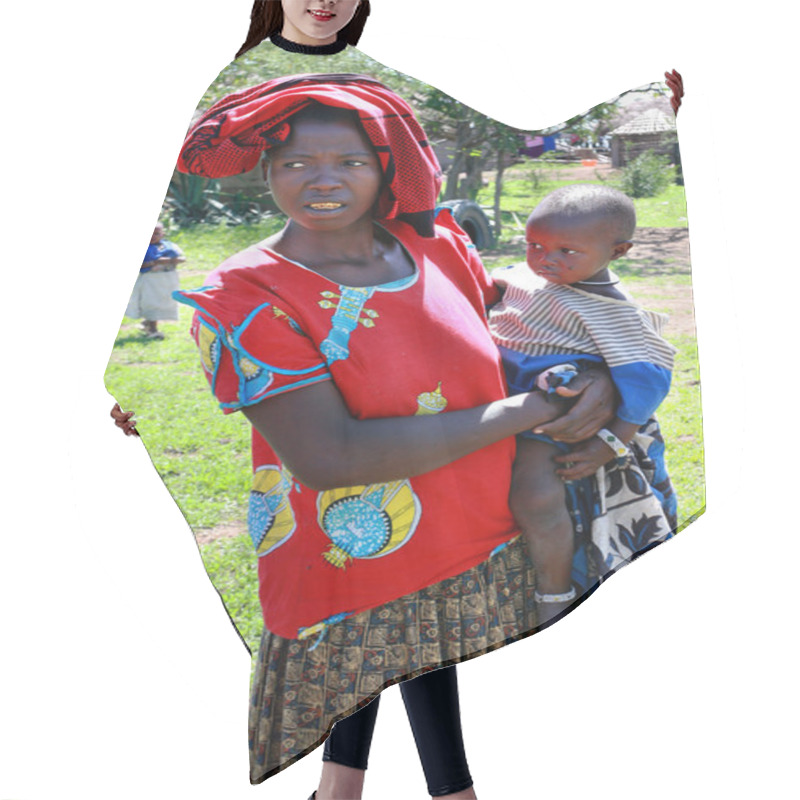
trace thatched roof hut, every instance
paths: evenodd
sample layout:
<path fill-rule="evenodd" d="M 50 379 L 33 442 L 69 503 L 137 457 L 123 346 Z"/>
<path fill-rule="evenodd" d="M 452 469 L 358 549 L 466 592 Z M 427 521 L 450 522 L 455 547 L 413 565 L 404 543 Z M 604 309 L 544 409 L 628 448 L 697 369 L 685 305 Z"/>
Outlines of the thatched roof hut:
<path fill-rule="evenodd" d="M 652 150 L 660 154 L 673 156 L 674 134 L 676 127 L 674 116 L 668 114 L 654 107 L 610 132 L 612 167 L 624 167 L 644 151 Z"/>

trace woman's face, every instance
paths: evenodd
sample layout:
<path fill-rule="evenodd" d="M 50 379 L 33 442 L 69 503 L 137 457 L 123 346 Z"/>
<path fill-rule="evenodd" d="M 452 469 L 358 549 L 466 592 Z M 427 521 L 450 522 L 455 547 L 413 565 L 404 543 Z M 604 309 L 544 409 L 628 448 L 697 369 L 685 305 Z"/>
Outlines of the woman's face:
<path fill-rule="evenodd" d="M 300 44 L 311 45 L 323 45 L 335 42 L 339 31 L 347 25 L 355 13 L 360 0 L 281 0 L 284 22 L 281 34 L 287 39 Z"/>
<path fill-rule="evenodd" d="M 302 118 L 292 125 L 292 132 L 286 144 L 270 151 L 267 178 L 276 204 L 292 221 L 312 231 L 340 231 L 366 218 L 372 219 L 374 207 L 381 187 L 382 173 L 378 157 L 357 121 L 344 116 L 339 119 L 316 120 L 309 117 Z"/>

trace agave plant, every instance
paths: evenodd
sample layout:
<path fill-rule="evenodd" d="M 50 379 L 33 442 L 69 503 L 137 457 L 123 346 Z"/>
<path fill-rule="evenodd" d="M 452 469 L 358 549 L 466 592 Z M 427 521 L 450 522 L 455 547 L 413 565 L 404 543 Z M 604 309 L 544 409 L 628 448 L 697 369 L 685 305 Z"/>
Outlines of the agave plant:
<path fill-rule="evenodd" d="M 221 199 L 220 186 L 218 181 L 190 174 L 176 173 L 170 183 L 166 199 L 173 221 L 181 227 L 207 222 L 216 223 L 224 220 L 237 224 L 244 222 L 243 218 L 231 210 Z"/>

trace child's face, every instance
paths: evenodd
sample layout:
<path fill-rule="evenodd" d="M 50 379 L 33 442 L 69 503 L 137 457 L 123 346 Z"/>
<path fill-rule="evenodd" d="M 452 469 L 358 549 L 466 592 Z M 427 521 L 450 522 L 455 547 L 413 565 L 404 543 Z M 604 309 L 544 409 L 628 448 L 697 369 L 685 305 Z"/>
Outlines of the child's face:
<path fill-rule="evenodd" d="M 382 181 L 382 172 L 378 158 L 364 132 L 356 122 L 346 119 L 320 121 L 305 117 L 294 124 L 287 144 L 271 150 L 267 174 L 270 188 L 277 205 L 292 221 L 310 230 L 327 231 L 341 230 L 367 217 L 371 219 Z"/>
<path fill-rule="evenodd" d="M 570 284 L 582 281 L 587 281 L 605 271 L 609 263 L 624 254 L 631 246 L 630 242 L 617 242 L 606 220 L 590 216 L 570 219 L 556 213 L 538 217 L 534 213 L 526 226 L 527 262 L 532 271 L 553 284 Z"/>
<path fill-rule="evenodd" d="M 155 227 L 153 234 L 152 234 L 150 243 L 155 244 L 159 243 L 164 237 L 164 227 L 160 224 Z"/>
<path fill-rule="evenodd" d="M 339 31 L 347 25 L 354 15 L 358 5 L 358 0 L 281 0 L 284 19 L 284 24 L 281 32 L 284 37 L 299 44 L 320 45 L 334 42 Z"/>

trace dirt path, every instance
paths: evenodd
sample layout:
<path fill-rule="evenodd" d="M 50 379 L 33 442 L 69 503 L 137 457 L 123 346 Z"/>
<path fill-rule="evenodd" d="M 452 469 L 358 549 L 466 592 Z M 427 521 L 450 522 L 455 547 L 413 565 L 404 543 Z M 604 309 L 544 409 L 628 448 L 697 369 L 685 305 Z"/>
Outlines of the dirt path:
<path fill-rule="evenodd" d="M 637 228 L 634 238 L 634 246 L 630 253 L 630 259 L 637 267 L 637 272 L 644 275 L 685 274 L 691 274 L 688 228 Z"/>
<path fill-rule="evenodd" d="M 663 278 L 671 275 L 684 276 L 691 274 L 688 228 L 638 228 L 634 238 L 634 246 L 630 254 L 630 262 L 637 275 Z M 687 283 L 665 284 L 663 280 L 650 286 L 646 280 L 637 283 L 633 291 L 637 302 L 646 307 L 667 313 L 670 318 L 665 331 L 668 336 L 695 336 L 692 287 Z"/>

